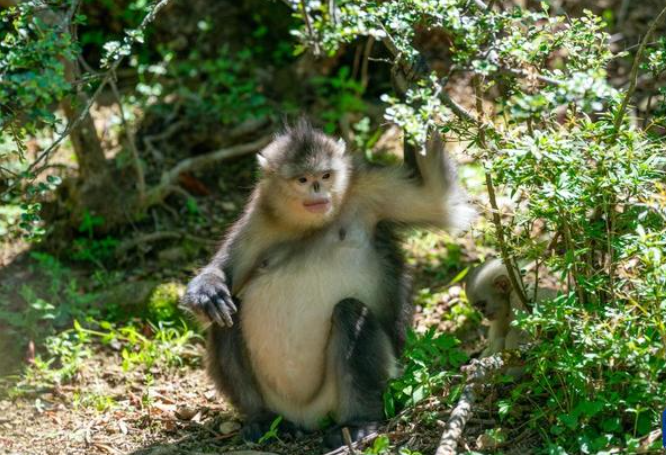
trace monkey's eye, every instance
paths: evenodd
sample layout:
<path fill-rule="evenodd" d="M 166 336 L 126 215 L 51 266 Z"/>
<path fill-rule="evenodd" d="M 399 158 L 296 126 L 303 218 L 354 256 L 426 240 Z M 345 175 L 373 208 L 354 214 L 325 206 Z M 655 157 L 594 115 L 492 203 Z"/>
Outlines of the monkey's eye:
<path fill-rule="evenodd" d="M 307 177 L 303 176 L 302 176 L 297 179 L 297 180 L 300 184 L 304 184 L 308 182 L 308 181 Z"/>
<path fill-rule="evenodd" d="M 330 172 L 326 172 L 328 173 L 323 174 L 322 178 L 323 180 L 327 180 L 331 177 L 331 173 Z"/>

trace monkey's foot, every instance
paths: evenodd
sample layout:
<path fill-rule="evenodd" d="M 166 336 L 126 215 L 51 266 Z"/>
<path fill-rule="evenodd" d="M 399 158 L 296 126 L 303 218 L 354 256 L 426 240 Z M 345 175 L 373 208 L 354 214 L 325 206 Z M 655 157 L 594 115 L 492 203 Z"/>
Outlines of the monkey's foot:
<path fill-rule="evenodd" d="M 343 436 L 342 429 L 346 427 L 349 431 L 352 443 L 358 441 L 371 435 L 376 432 L 379 426 L 379 422 L 367 422 L 359 424 L 338 425 L 328 430 L 324 436 L 323 441 L 324 448 L 332 450 L 342 446 L 346 444 Z"/>
<path fill-rule="evenodd" d="M 261 419 L 246 421 L 243 426 L 240 433 L 243 440 L 247 442 L 257 442 L 265 435 L 269 432 L 274 419 L 261 418 Z M 277 436 L 281 438 L 292 439 L 303 437 L 306 433 L 306 432 L 295 424 L 286 420 L 282 420 L 277 429 Z"/>

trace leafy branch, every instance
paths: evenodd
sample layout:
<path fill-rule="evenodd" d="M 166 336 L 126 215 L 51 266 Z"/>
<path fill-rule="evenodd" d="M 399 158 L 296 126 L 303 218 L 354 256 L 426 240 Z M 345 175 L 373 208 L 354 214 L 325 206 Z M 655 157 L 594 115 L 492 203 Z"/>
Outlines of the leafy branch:
<path fill-rule="evenodd" d="M 150 9 L 137 29 L 126 34 L 123 45 L 115 47 L 106 57 L 108 68 L 100 75 L 101 81 L 76 118 L 68 123 L 65 128 L 51 144 L 39 154 L 36 158 L 28 167 L 24 173 L 32 181 L 47 168 L 48 164 L 42 164 L 60 145 L 86 118 L 91 108 L 106 86 L 115 76 L 116 71 L 125 58 L 129 53 L 129 49 L 134 43 L 142 41 L 142 35 L 147 26 L 154 21 L 158 13 L 168 5 L 173 0 L 158 0 Z M 2 194 L 7 194 L 11 192 L 24 182 L 17 180 L 3 190 Z M 3 0 L 13 4 L 18 6 L 19 0 Z M 53 18 L 54 13 L 47 9 L 43 12 Z M 68 14 L 63 23 L 68 24 L 72 16 Z"/>

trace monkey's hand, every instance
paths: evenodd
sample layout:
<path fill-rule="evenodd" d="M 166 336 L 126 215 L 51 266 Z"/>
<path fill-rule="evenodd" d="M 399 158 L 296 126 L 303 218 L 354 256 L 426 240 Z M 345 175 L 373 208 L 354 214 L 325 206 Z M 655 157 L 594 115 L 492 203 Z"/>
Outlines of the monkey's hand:
<path fill-rule="evenodd" d="M 224 275 L 205 271 L 190 281 L 182 300 L 183 304 L 205 321 L 219 324 L 222 327 L 231 327 L 233 323 L 232 315 L 237 312 L 237 308 L 232 298 L 227 284 Z"/>

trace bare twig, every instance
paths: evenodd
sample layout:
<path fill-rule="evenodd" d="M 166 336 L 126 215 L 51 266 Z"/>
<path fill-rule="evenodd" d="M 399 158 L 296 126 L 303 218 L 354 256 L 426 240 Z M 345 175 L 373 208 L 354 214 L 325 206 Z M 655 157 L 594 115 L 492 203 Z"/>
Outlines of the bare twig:
<path fill-rule="evenodd" d="M 382 39 L 382 42 L 393 56 L 395 60 L 394 64 L 400 68 L 404 74 L 408 74 L 416 72 L 415 76 L 420 79 L 427 79 L 429 75 L 427 70 L 427 66 L 421 70 L 414 67 L 411 62 L 405 59 L 402 55 L 394 40 L 389 32 L 383 24 L 379 23 L 385 35 Z M 464 121 L 477 124 L 479 123 L 478 119 L 468 112 L 460 105 L 451 98 L 440 83 L 435 83 L 437 87 L 434 87 L 442 101 L 457 117 Z"/>
<path fill-rule="evenodd" d="M 154 158 L 158 161 L 162 161 L 164 157 L 162 153 L 155 147 L 154 142 L 164 140 L 169 138 L 178 132 L 182 128 L 187 124 L 186 120 L 180 120 L 172 123 L 161 132 L 153 135 L 147 135 L 143 137 L 143 143 L 145 148 L 150 151 Z"/>
<path fill-rule="evenodd" d="M 463 389 L 462 394 L 456 406 L 451 413 L 447 423 L 446 428 L 443 432 L 437 449 L 435 455 L 455 455 L 457 452 L 457 446 L 466 424 L 472 416 L 472 406 L 476 398 L 476 388 L 481 384 L 489 381 L 491 376 L 502 367 L 503 363 L 499 356 L 492 356 L 481 359 L 474 359 L 470 364 L 463 368 L 463 372 L 467 374 L 466 384 Z"/>
<path fill-rule="evenodd" d="M 61 25 L 61 29 L 64 30 L 69 27 L 75 14 L 79 7 L 81 2 L 81 0 L 73 0 L 71 3 L 67 13 L 65 16 L 65 19 Z"/>
<path fill-rule="evenodd" d="M 272 139 L 272 135 L 266 135 L 252 142 L 233 146 L 214 151 L 203 155 L 185 159 L 179 163 L 170 170 L 163 173 L 159 184 L 147 191 L 145 205 L 151 205 L 163 199 L 171 192 L 181 173 L 186 172 L 192 172 L 200 169 L 215 162 L 238 157 L 256 152 L 269 144 Z"/>
<path fill-rule="evenodd" d="M 504 234 L 504 228 L 502 223 L 501 214 L 497 203 L 492 176 L 490 172 L 486 170 L 485 177 L 486 188 L 488 192 L 490 204 L 492 209 L 493 224 L 495 225 L 497 238 L 500 248 L 502 259 L 509 272 L 509 277 L 512 287 L 516 292 L 521 302 L 527 308 L 531 308 L 518 277 L 520 276 L 515 269 L 511 256 L 508 251 Z"/>
<path fill-rule="evenodd" d="M 306 0 L 301 0 L 300 3 L 309 39 L 312 44 L 313 48 L 313 52 L 316 57 L 319 57 L 321 54 L 321 50 L 319 46 L 319 43 L 314 32 L 307 8 L 307 4 Z"/>
<path fill-rule="evenodd" d="M 328 8 L 331 21 L 334 26 L 338 24 L 339 22 L 339 17 L 337 8 L 335 2 L 336 4 L 335 0 L 328 0 Z"/>
<path fill-rule="evenodd" d="M 622 1 L 619 12 L 617 16 L 617 25 L 618 29 L 622 30 L 631 4 L 631 0 L 622 0 Z"/>
<path fill-rule="evenodd" d="M 219 243 L 214 240 L 207 239 L 180 231 L 159 231 L 137 236 L 124 241 L 117 246 L 114 253 L 118 256 L 122 256 L 130 250 L 149 243 L 172 239 L 186 239 L 194 242 L 211 245 L 215 245 Z"/>
<path fill-rule="evenodd" d="M 578 269 L 576 254 L 573 254 L 572 268 L 567 272 L 568 280 L 568 287 L 573 289 L 576 293 L 580 304 L 584 305 L 586 300 L 583 288 L 576 282 L 576 277 L 581 275 Z M 574 244 L 570 227 L 567 221 L 567 217 L 560 213 L 560 216 L 562 220 L 562 231 L 567 250 L 568 250 L 574 253 L 576 249 Z"/>
<path fill-rule="evenodd" d="M 544 76 L 539 74 L 534 73 L 534 74 L 522 69 L 519 69 L 502 67 L 500 71 L 505 72 L 518 77 L 523 78 L 530 79 L 532 78 L 551 85 L 560 86 L 564 86 L 565 82 L 548 76 Z"/>
<path fill-rule="evenodd" d="M 0 165 L 0 173 L 6 173 L 13 177 L 17 177 L 20 175 L 15 172 L 4 166 Z"/>
<path fill-rule="evenodd" d="M 370 54 L 375 41 L 374 37 L 370 36 L 367 40 L 365 44 L 363 57 L 361 65 L 361 84 L 364 89 L 367 88 L 368 82 L 368 66 L 370 58 Z"/>
<path fill-rule="evenodd" d="M 643 54 L 652 35 L 658 26 L 666 16 L 666 8 L 663 8 L 655 20 L 651 24 L 642 40 L 635 56 L 630 75 L 630 83 L 621 105 L 616 114 L 614 120 L 614 130 L 613 135 L 611 138 L 611 143 L 615 142 L 617 137 L 629 103 L 637 85 L 638 74 Z"/>
<path fill-rule="evenodd" d="M 349 447 L 343 446 L 329 452 L 323 455 L 339 455 L 352 454 L 349 451 Z M 358 440 L 354 443 L 355 445 L 364 444 L 372 440 L 378 436 L 378 432 L 373 432 Z"/>
<path fill-rule="evenodd" d="M 227 137 L 229 141 L 233 141 L 239 138 L 258 131 L 260 129 L 266 126 L 270 123 L 270 119 L 268 116 L 263 116 L 265 117 L 251 118 L 246 120 L 239 124 L 235 126 L 227 133 Z"/>
<path fill-rule="evenodd" d="M 485 11 L 489 9 L 489 8 L 483 1 L 479 0 L 473 0 L 473 2 L 480 10 Z"/>
<path fill-rule="evenodd" d="M 349 430 L 346 426 L 342 428 L 342 433 L 344 441 L 348 448 L 351 455 L 356 455 L 356 451 L 353 444 L 350 434 Z"/>

